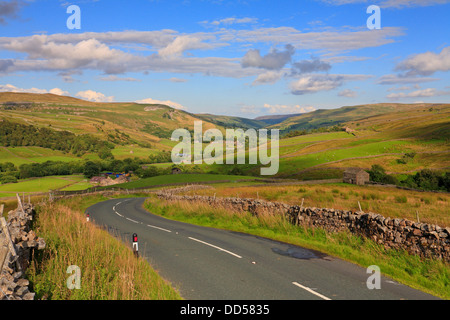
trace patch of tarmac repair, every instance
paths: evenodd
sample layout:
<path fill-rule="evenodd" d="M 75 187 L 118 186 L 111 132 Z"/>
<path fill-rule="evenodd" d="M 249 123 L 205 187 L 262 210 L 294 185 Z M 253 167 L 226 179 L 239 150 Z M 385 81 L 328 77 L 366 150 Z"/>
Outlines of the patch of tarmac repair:
<path fill-rule="evenodd" d="M 327 257 L 328 256 L 324 254 L 316 251 L 295 246 L 291 246 L 286 249 L 288 250 L 283 250 L 279 248 L 271 248 L 273 252 L 281 255 L 286 256 L 292 257 L 298 259 L 306 259 L 304 260 L 313 259 L 318 259 Z"/>

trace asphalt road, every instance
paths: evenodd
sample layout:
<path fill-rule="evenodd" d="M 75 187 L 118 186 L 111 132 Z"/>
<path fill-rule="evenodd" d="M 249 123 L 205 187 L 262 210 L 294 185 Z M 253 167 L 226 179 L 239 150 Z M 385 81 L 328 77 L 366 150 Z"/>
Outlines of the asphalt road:
<path fill-rule="evenodd" d="M 109 232 L 131 243 L 133 232 L 138 235 L 139 254 L 147 259 L 154 269 L 177 289 L 184 299 L 193 300 L 357 300 L 420 300 L 437 299 L 432 296 L 398 283 L 381 275 L 379 288 L 369 289 L 367 285 L 368 278 L 372 276 L 369 283 L 378 284 L 368 270 L 342 260 L 307 249 L 255 236 L 235 232 L 202 227 L 166 219 L 152 214 L 142 208 L 145 198 L 131 198 L 129 199 L 114 199 L 96 204 L 87 209 L 91 221 L 106 228 Z"/>

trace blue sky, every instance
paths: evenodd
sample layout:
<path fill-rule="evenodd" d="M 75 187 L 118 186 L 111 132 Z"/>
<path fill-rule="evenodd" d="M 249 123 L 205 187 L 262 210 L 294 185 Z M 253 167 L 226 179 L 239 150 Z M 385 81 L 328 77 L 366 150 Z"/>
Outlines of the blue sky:
<path fill-rule="evenodd" d="M 50 93 L 68 95 L 88 100 L 108 102 L 136 101 L 144 103 L 162 102 L 193 113 L 210 113 L 254 118 L 261 115 L 295 113 L 353 105 L 386 102 L 412 103 L 423 102 L 448 102 L 450 95 L 450 0 L 327 0 L 285 1 L 244 0 L 240 1 L 210 0 L 188 1 L 140 0 L 123 1 L 109 0 L 87 0 L 71 1 L 49 0 L 9 0 L 0 2 L 0 91 Z M 366 11 L 370 4 L 380 6 L 381 29 L 368 30 L 366 21 L 372 15 Z M 69 29 L 66 23 L 71 14 L 65 11 L 71 4 L 80 7 L 81 30 Z"/>

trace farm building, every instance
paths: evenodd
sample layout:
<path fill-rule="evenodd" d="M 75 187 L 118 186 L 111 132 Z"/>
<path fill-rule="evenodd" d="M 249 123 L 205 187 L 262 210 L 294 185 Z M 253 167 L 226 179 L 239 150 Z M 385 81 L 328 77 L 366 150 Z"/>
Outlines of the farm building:
<path fill-rule="evenodd" d="M 359 185 L 363 185 L 367 182 L 369 182 L 369 173 L 368 173 L 364 170 L 360 168 L 349 168 L 344 171 L 343 180 L 344 183 L 347 183 Z"/>

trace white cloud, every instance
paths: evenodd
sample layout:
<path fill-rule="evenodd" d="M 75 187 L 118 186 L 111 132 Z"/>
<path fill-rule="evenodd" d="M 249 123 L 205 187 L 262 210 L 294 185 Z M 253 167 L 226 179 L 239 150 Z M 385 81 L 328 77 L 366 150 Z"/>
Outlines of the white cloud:
<path fill-rule="evenodd" d="M 329 51 L 334 53 L 343 52 L 365 48 L 376 47 L 395 42 L 392 38 L 403 35 L 403 29 L 398 27 L 384 27 L 376 32 L 363 27 L 359 28 L 328 28 L 323 31 L 303 32 L 291 27 L 276 27 L 272 28 L 259 28 L 251 30 L 222 30 L 220 35 L 223 41 L 235 41 L 251 43 L 289 43 L 297 49 L 312 50 L 310 49 Z"/>
<path fill-rule="evenodd" d="M 12 0 L 8 2 L 4 1 L 3 0 L 0 4 L 0 25 L 5 25 L 7 19 L 14 19 L 18 17 L 18 13 L 20 10 L 22 6 L 26 4 L 24 1 L 20 0 Z"/>
<path fill-rule="evenodd" d="M 272 49 L 271 52 L 264 56 L 261 57 L 260 50 L 256 49 L 252 49 L 248 51 L 242 59 L 242 65 L 244 68 L 249 67 L 261 68 L 271 70 L 279 70 L 284 67 L 287 63 L 291 61 L 292 56 L 295 52 L 295 48 L 289 44 L 285 46 L 285 51 L 279 51 L 276 49 Z"/>
<path fill-rule="evenodd" d="M 257 18 L 252 18 L 248 17 L 240 18 L 228 17 L 230 18 L 219 19 L 221 20 L 216 20 L 211 22 L 207 21 L 204 21 L 201 23 L 206 24 L 210 24 L 216 26 L 223 25 L 242 24 L 251 24 L 259 22 Z"/>
<path fill-rule="evenodd" d="M 292 68 L 292 73 L 295 74 L 307 73 L 318 72 L 322 72 L 320 71 L 326 72 L 330 70 L 331 69 L 331 65 L 327 62 L 322 61 L 319 59 L 315 57 L 314 57 L 310 60 L 303 60 L 293 63 Z"/>
<path fill-rule="evenodd" d="M 426 89 L 422 89 L 407 93 L 403 92 L 395 93 L 388 94 L 387 97 L 388 98 L 392 100 L 397 100 L 403 98 L 408 98 L 429 97 L 433 97 L 437 96 L 450 95 L 450 91 L 441 91 L 434 88 L 428 88 Z"/>
<path fill-rule="evenodd" d="M 288 105 L 276 105 L 264 104 L 264 108 L 266 108 L 270 114 L 285 114 L 300 113 L 304 113 L 311 112 L 316 110 L 314 107 L 310 106 L 303 107 L 299 105 L 290 106 Z"/>
<path fill-rule="evenodd" d="M 357 4 L 362 3 L 372 4 L 376 4 L 383 8 L 395 8 L 397 9 L 405 7 L 417 7 L 430 6 L 448 3 L 450 2 L 449 0 L 370 0 L 372 1 L 364 0 L 319 0 L 325 2 L 329 4 L 336 5 Z"/>
<path fill-rule="evenodd" d="M 115 75 L 110 75 L 108 76 L 99 78 L 101 79 L 99 80 L 106 81 L 119 81 L 136 82 L 140 82 L 141 80 L 135 78 L 129 77 L 119 77 Z"/>
<path fill-rule="evenodd" d="M 143 104 L 160 104 L 169 106 L 173 108 L 182 110 L 186 110 L 186 108 L 182 105 L 176 102 L 175 102 L 168 100 L 165 101 L 153 99 L 151 98 L 146 98 L 148 99 L 144 99 L 135 101 L 136 103 Z"/>
<path fill-rule="evenodd" d="M 76 94 L 76 96 L 89 101 L 98 102 L 114 102 L 114 97 L 112 96 L 106 96 L 102 93 L 91 90 L 87 90 L 85 91 L 81 91 Z"/>
<path fill-rule="evenodd" d="M 281 72 L 273 71 L 268 71 L 258 75 L 256 79 L 254 80 L 253 85 L 264 84 L 272 84 L 276 82 L 281 78 L 282 74 Z"/>
<path fill-rule="evenodd" d="M 339 29 L 331 28 L 318 32 L 305 32 L 289 27 L 279 27 L 277 28 L 257 28 L 249 30 L 220 29 L 213 32 L 201 32 L 181 34 L 173 30 L 147 31 L 97 32 L 59 34 L 44 34 L 21 37 L 0 37 L 0 50 L 6 50 L 16 53 L 14 58 L 0 60 L 0 72 L 7 73 L 33 71 L 56 71 L 60 74 L 72 74 L 86 70 L 97 70 L 109 75 L 130 72 L 166 72 L 210 75 L 237 78 L 260 75 L 260 69 L 279 70 L 290 61 L 295 49 L 308 50 L 319 50 L 335 54 L 357 49 L 379 46 L 395 41 L 391 38 L 403 34 L 400 28 L 386 27 L 375 32 L 362 28 L 358 29 Z M 233 45 L 251 45 L 255 43 L 289 44 L 282 50 L 273 50 L 263 57 L 258 50 L 250 50 L 245 57 L 216 57 L 211 53 L 216 48 Z M 184 54 L 190 50 L 200 50 L 207 51 L 200 57 Z M 74 81 L 70 76 L 66 76 L 66 81 Z M 153 52 L 147 55 L 142 53 L 147 51 Z M 138 47 L 135 51 L 129 49 Z"/>
<path fill-rule="evenodd" d="M 350 89 L 346 89 L 338 93 L 338 96 L 352 98 L 357 96 L 357 92 L 354 91 Z"/>
<path fill-rule="evenodd" d="M 430 6 L 448 3 L 450 2 L 449 0 L 385 0 L 380 3 L 380 6 L 385 8 L 389 7 L 392 8 L 413 7 L 419 7 Z"/>
<path fill-rule="evenodd" d="M 175 38 L 170 44 L 163 48 L 158 51 L 159 55 L 164 58 L 169 58 L 173 56 L 180 56 L 183 52 L 187 50 L 198 49 L 210 49 L 214 47 L 209 44 L 202 42 L 200 38 L 192 36 L 187 35 L 183 35 Z"/>
<path fill-rule="evenodd" d="M 178 83 L 184 83 L 189 81 L 186 79 L 174 77 L 171 78 L 167 80 L 171 81 L 169 82 Z"/>
<path fill-rule="evenodd" d="M 398 84 L 404 84 L 417 83 L 430 82 L 440 80 L 436 78 L 424 77 L 416 77 L 412 76 L 398 75 L 389 74 L 381 77 L 380 78 L 377 82 L 379 84 L 387 85 Z"/>
<path fill-rule="evenodd" d="M 51 93 L 57 95 L 69 95 L 69 93 L 59 88 L 54 88 L 50 90 L 35 88 L 23 89 L 25 88 L 19 88 L 13 85 L 9 84 L 4 84 L 6 85 L 0 85 L 0 92 L 7 92 L 28 93 L 36 93 L 40 94 Z"/>
<path fill-rule="evenodd" d="M 58 88 L 54 88 L 50 90 L 49 93 L 57 95 L 64 95 L 68 96 L 70 92 L 62 90 Z"/>
<path fill-rule="evenodd" d="M 415 75 L 428 76 L 433 74 L 436 72 L 441 71 L 443 72 L 450 71 L 450 47 L 446 47 L 438 54 L 432 52 L 428 52 L 415 55 L 398 64 L 395 70 L 400 70 L 407 71 L 407 75 Z"/>
<path fill-rule="evenodd" d="M 293 94 L 298 95 L 302 95 L 311 93 L 315 93 L 321 91 L 328 91 L 336 88 L 342 86 L 345 82 L 350 81 L 357 81 L 366 80 L 372 76 L 366 75 L 360 75 L 330 74 L 328 75 L 314 74 L 311 75 L 306 75 L 302 77 L 291 83 L 290 87 Z"/>

